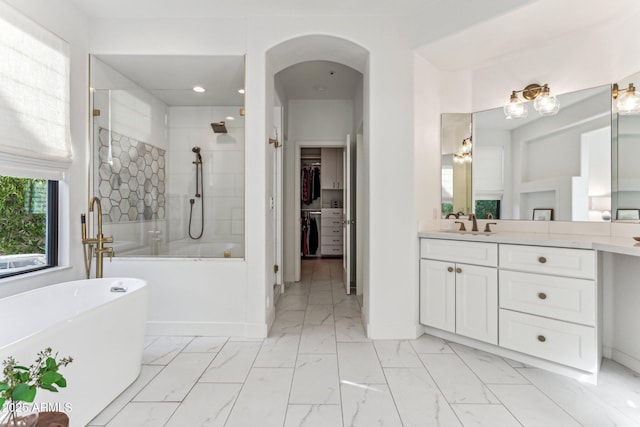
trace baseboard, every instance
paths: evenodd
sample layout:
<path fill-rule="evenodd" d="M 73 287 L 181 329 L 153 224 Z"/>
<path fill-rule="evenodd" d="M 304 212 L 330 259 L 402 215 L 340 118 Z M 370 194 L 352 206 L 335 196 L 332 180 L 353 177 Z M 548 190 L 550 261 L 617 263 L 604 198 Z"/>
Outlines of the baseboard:
<path fill-rule="evenodd" d="M 212 322 L 195 322 L 148 321 L 146 335 L 165 335 L 188 336 L 225 336 L 255 338 L 263 338 L 267 336 L 267 324 L 261 324 L 234 323 Z"/>
<path fill-rule="evenodd" d="M 637 359 L 625 353 L 615 349 L 612 349 L 612 355 L 611 359 L 632 370 L 640 374 L 640 360 Z"/>

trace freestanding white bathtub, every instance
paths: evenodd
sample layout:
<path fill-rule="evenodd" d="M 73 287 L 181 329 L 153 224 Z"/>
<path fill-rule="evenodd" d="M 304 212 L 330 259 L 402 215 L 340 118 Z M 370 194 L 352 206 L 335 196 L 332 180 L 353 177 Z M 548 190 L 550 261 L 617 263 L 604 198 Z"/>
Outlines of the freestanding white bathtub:
<path fill-rule="evenodd" d="M 148 285 L 144 280 L 128 278 L 105 278 L 67 282 L 45 287 L 5 298 L 0 300 L 0 361 L 12 356 L 23 365 L 31 365 L 40 350 L 50 347 L 62 357 L 73 356 L 74 362 L 61 370 L 67 380 L 68 386 L 56 393 L 38 389 L 36 400 L 37 407 L 68 412 L 71 427 L 83 427 L 136 379 L 140 372 L 148 302 Z M 112 288 L 121 291 L 123 287 L 127 292 L 112 292 Z"/>

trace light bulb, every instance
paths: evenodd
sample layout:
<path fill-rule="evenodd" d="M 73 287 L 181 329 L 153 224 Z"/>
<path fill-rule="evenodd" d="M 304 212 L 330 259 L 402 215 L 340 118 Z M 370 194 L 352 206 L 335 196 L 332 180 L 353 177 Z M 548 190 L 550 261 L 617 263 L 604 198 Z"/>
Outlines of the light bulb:
<path fill-rule="evenodd" d="M 557 114 L 559 110 L 559 104 L 555 96 L 550 96 L 549 92 L 549 88 L 546 84 L 542 89 L 541 93 L 534 101 L 534 107 L 539 114 L 543 116 L 552 115 Z"/>
<path fill-rule="evenodd" d="M 522 101 L 518 97 L 515 91 L 513 91 L 509 102 L 505 105 L 504 109 L 505 119 L 511 119 L 526 118 L 528 113 L 526 107 Z"/>
<path fill-rule="evenodd" d="M 640 114 L 640 94 L 636 92 L 635 88 L 631 82 L 627 88 L 622 95 L 620 95 L 617 101 L 617 105 L 618 113 L 623 115 Z"/>

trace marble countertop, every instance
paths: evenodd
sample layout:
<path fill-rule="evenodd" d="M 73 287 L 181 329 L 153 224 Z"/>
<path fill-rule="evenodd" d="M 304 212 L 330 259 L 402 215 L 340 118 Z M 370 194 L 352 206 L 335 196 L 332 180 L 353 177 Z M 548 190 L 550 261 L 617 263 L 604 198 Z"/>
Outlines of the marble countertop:
<path fill-rule="evenodd" d="M 489 233 L 477 232 L 460 232 L 452 230 L 428 230 L 417 233 L 419 238 L 430 238 L 454 240 L 517 244 L 584 249 L 593 249 L 606 252 L 636 256 L 640 256 L 640 242 L 635 241 L 631 236 L 625 237 L 602 235 L 533 233 L 501 231 Z"/>

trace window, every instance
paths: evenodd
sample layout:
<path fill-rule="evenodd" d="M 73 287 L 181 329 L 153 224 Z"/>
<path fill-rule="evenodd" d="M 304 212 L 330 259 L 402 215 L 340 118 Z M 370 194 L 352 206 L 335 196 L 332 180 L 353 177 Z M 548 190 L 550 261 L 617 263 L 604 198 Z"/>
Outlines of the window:
<path fill-rule="evenodd" d="M 500 219 L 500 200 L 476 200 L 475 211 L 477 218 L 485 219 L 486 218 Z"/>
<path fill-rule="evenodd" d="M 55 266 L 57 265 L 57 242 L 58 182 L 39 179 L 0 176 L 0 278 Z"/>

